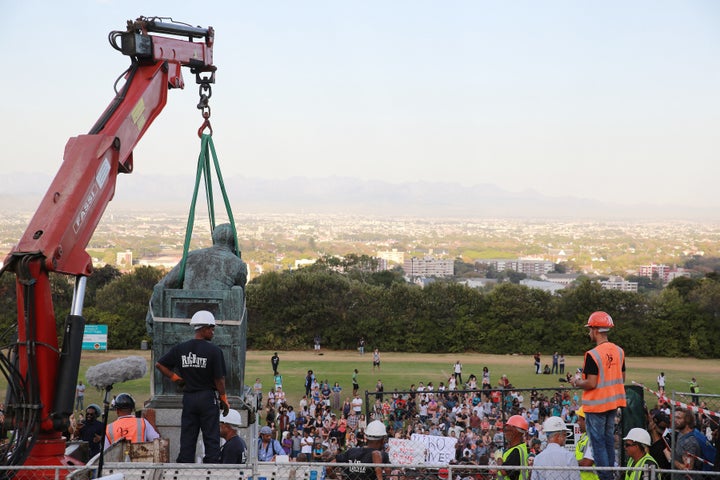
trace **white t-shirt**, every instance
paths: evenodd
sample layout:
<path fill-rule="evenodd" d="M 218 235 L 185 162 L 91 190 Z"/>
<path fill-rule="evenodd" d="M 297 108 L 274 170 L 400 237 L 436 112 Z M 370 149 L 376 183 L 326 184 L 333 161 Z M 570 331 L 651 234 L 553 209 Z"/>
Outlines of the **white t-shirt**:
<path fill-rule="evenodd" d="M 310 454 L 311 456 L 312 452 L 312 447 L 314 443 L 314 439 L 311 435 L 307 437 L 303 437 L 301 441 L 301 453 Z"/>

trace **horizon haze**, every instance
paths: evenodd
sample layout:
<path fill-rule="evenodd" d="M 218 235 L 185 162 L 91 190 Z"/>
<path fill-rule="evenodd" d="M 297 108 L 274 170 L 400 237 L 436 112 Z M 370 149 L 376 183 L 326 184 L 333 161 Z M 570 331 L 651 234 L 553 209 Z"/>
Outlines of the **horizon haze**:
<path fill-rule="evenodd" d="M 6 93 L 0 125 L 7 172 L 53 174 L 59 167 L 67 139 L 88 131 L 114 97 L 113 84 L 131 61 L 108 44 L 108 32 L 125 30 L 127 20 L 156 15 L 215 29 L 214 62 L 218 69 L 210 100 L 215 144 L 225 176 L 251 179 L 248 184 L 284 185 L 320 197 L 316 184 L 349 184 L 326 179 L 358 179 L 348 183 L 378 196 L 374 210 L 385 212 L 446 206 L 451 213 L 467 211 L 456 207 L 463 194 L 476 204 L 470 212 L 488 212 L 491 201 L 499 213 L 540 215 L 546 210 L 562 214 L 703 217 L 720 210 L 718 144 L 720 101 L 720 1 L 608 0 L 603 2 L 458 0 L 452 3 L 414 0 L 346 2 L 324 0 L 261 2 L 246 0 L 197 3 L 183 0 L 148 2 L 137 0 L 6 2 L 0 39 L 7 47 L 3 59 L 13 72 L 0 79 Z M 135 150 L 135 170 L 144 175 L 193 174 L 199 147 L 196 131 L 202 122 L 194 77 L 184 70 L 186 89 L 169 91 L 167 105 Z M 441 190 L 433 197 L 415 196 L 424 186 Z M 393 196 L 391 185 L 406 193 Z"/>
<path fill-rule="evenodd" d="M 352 214 L 385 217 L 389 216 L 431 218 L 495 218 L 560 219 L 616 221 L 720 222 L 720 211 L 711 207 L 697 208 L 684 205 L 608 202 L 577 198 L 568 195 L 546 196 L 535 191 L 511 192 L 490 184 L 468 186 L 447 182 L 406 182 L 397 184 L 344 177 L 311 178 L 299 177 L 277 180 L 270 180 L 237 176 L 223 177 L 231 206 L 236 213 Z M 194 178 L 188 175 L 144 175 L 136 173 L 118 176 L 115 196 L 108 206 L 108 212 L 135 211 L 187 212 L 192 198 Z M 53 178 L 49 175 L 0 174 L 0 212 L 34 212 Z M 224 214 L 220 189 L 214 184 L 216 212 Z M 199 214 L 205 207 L 205 193 L 201 184 L 197 204 Z"/>

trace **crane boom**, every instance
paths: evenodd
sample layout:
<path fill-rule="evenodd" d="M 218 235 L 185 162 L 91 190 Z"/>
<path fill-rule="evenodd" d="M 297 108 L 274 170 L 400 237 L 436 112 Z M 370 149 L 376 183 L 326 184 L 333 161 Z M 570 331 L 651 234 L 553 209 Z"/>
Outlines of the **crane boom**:
<path fill-rule="evenodd" d="M 182 67 L 189 67 L 203 88 L 214 82 L 213 56 L 214 29 L 164 22 L 157 18 L 142 17 L 129 22 L 125 31 L 110 32 L 111 45 L 131 58 L 131 65 L 125 73 L 125 84 L 88 133 L 70 138 L 65 147 L 63 162 L 19 242 L 8 255 L 0 272 L 13 271 L 17 277 L 18 337 L 7 364 L 11 365 L 10 377 L 17 381 L 9 390 L 6 412 L 11 421 L 25 429 L 24 439 L 17 435 L 14 453 L 4 459 L 6 464 L 54 465 L 63 462 L 65 442 L 60 433 L 67 427 L 73 406 L 75 383 L 79 369 L 80 349 L 85 322 L 82 317 L 85 277 L 92 273 L 92 262 L 86 248 L 108 204 L 114 197 L 117 173 L 131 173 L 133 169 L 133 149 L 166 105 L 168 89 L 183 88 Z M 70 315 L 66 320 L 61 351 L 58 345 L 58 335 L 50 290 L 49 271 L 76 276 L 76 283 Z M 203 112 L 207 125 L 210 108 Z"/>

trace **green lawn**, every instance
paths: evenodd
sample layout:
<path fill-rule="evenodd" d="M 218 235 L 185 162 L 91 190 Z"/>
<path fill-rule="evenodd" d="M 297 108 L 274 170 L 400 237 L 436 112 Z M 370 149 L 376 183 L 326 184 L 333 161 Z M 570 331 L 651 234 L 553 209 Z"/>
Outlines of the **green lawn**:
<path fill-rule="evenodd" d="M 291 403 L 296 404 L 304 392 L 304 376 L 308 369 L 312 369 L 320 379 L 329 381 L 331 385 L 337 380 L 343 388 L 343 398 L 352 393 L 351 376 L 354 368 L 359 369 L 360 391 L 373 391 L 378 378 L 384 382 L 386 392 L 396 388 L 402 390 L 421 381 L 426 384 L 431 381 L 437 387 L 441 381 L 446 383 L 456 359 L 463 363 L 463 379 L 474 373 L 480 379 L 483 365 L 489 367 L 493 386 L 504 373 L 517 388 L 546 388 L 559 386 L 558 375 L 534 375 L 532 356 L 511 355 L 455 354 L 429 354 L 381 353 L 381 371 L 372 371 L 372 354 L 366 353 L 363 357 L 354 351 L 323 351 L 321 356 L 309 351 L 278 352 L 280 361 L 279 370 L 283 377 L 283 386 Z M 656 389 L 656 378 L 660 371 L 665 371 L 668 395 L 671 391 L 687 392 L 689 379 L 694 376 L 699 382 L 702 393 L 720 393 L 720 363 L 716 360 L 701 360 L 685 358 L 627 358 L 627 384 L 633 381 L 644 383 L 652 389 Z M 261 379 L 266 393 L 272 384 L 271 351 L 251 351 L 247 353 L 246 383 L 252 385 L 257 377 Z M 80 376 L 84 379 L 86 368 L 101 362 L 130 355 L 142 355 L 148 359 L 149 369 L 153 368 L 148 351 L 113 351 L 109 352 L 83 352 Z M 116 385 L 112 393 L 127 392 L 134 396 L 139 404 L 150 398 L 149 374 L 141 379 Z M 103 394 L 90 386 L 86 392 L 86 403 L 101 403 Z M 566 357 L 566 369 L 573 371 L 581 365 L 582 357 Z M 720 411 L 720 399 L 711 399 L 710 408 Z M 645 400 L 651 408 L 655 405 L 655 397 L 646 393 Z M 551 363 L 550 355 L 543 355 L 542 364 Z"/>

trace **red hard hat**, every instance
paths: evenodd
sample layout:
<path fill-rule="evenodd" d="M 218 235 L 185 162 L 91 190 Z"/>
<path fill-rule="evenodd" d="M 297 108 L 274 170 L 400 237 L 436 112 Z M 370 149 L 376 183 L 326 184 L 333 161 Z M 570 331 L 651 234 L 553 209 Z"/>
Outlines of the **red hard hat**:
<path fill-rule="evenodd" d="M 608 329 L 614 327 L 614 323 L 612 317 L 607 313 L 603 311 L 597 311 L 592 313 L 589 317 L 587 322 L 586 327 L 590 327 L 604 329 Z"/>
<path fill-rule="evenodd" d="M 527 420 L 523 417 L 519 415 L 514 415 L 509 417 L 506 424 L 519 428 L 526 431 L 528 430 L 528 424 Z"/>

